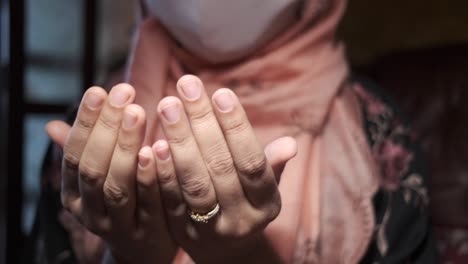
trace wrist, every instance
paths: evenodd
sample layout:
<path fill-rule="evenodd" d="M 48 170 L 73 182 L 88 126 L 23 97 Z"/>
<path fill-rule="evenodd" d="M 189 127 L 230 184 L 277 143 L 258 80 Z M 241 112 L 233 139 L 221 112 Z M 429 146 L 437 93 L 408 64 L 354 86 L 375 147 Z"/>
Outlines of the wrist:
<path fill-rule="evenodd" d="M 251 240 L 238 250 L 231 263 L 263 263 L 278 264 L 283 263 L 281 259 L 263 232 L 259 235 Z"/>
<path fill-rule="evenodd" d="M 172 263 L 175 256 L 175 252 L 169 251 L 161 251 L 153 249 L 148 249 L 139 251 L 139 253 L 130 253 L 130 250 L 127 249 L 119 250 L 108 247 L 105 255 L 103 261 L 104 264 L 130 264 L 134 263 L 145 264 L 167 264 Z M 161 253 L 154 253 L 159 252 Z"/>
<path fill-rule="evenodd" d="M 263 233 L 251 238 L 245 240 L 240 243 L 221 249 L 215 249 L 211 252 L 208 252 L 199 258 L 193 260 L 197 263 L 224 263 L 229 264 L 246 263 L 244 264 L 253 263 L 269 263 L 276 264 L 283 263 L 281 259 Z"/>

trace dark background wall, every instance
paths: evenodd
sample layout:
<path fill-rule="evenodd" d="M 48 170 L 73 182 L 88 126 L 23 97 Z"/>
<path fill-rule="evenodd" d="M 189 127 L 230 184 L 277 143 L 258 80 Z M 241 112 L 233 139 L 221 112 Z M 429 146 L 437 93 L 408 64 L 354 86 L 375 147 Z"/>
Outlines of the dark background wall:
<path fill-rule="evenodd" d="M 397 50 L 412 49 L 468 43 L 468 0 L 393 0 L 389 1 L 373 0 L 349 0 L 348 10 L 341 27 L 341 36 L 346 41 L 348 48 L 348 53 L 352 62 L 356 64 L 366 64 L 379 55 Z"/>

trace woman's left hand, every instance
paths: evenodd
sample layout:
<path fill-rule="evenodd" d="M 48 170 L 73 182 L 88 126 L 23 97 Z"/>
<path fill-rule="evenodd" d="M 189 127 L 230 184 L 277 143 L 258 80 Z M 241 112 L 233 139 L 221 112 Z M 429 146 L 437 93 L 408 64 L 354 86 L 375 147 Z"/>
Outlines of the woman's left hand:
<path fill-rule="evenodd" d="M 182 101 L 175 97 L 166 97 L 158 104 L 158 112 L 167 141 L 163 140 L 156 142 L 153 148 L 157 155 L 157 167 L 161 193 L 171 231 L 178 244 L 198 263 L 221 263 L 224 259 L 252 254 L 257 240 L 266 226 L 278 216 L 281 206 L 281 200 L 278 188 L 279 177 L 287 161 L 295 156 L 297 149 L 295 140 L 288 137 L 279 139 L 271 143 L 264 149 L 256 138 L 245 112 L 234 93 L 228 89 L 221 89 L 215 92 L 211 101 L 207 95 L 201 81 L 197 77 L 187 75 L 178 80 L 177 89 Z M 194 212 L 203 215 L 213 210 L 219 203 L 220 211 L 205 223 L 192 220 L 188 212 Z"/>

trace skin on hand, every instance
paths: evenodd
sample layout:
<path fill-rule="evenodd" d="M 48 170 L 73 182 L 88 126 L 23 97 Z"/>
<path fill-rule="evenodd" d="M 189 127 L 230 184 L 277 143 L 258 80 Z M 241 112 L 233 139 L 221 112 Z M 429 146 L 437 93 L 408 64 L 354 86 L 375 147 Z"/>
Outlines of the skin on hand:
<path fill-rule="evenodd" d="M 153 149 L 157 156 L 156 160 L 161 193 L 170 229 L 178 244 L 198 263 L 220 263 L 225 258 L 248 254 L 266 226 L 278 216 L 281 206 L 281 201 L 278 186 L 279 177 L 286 162 L 296 155 L 297 149 L 295 140 L 288 137 L 278 139 L 263 149 L 256 138 L 245 112 L 234 93 L 228 89 L 221 89 L 215 92 L 211 100 L 206 94 L 201 80 L 194 76 L 186 75 L 177 82 L 177 89 L 181 99 L 174 97 L 166 97 L 158 104 L 158 111 L 163 129 L 167 139 L 156 142 Z M 213 209 L 218 202 L 220 206 L 220 212 L 207 223 L 196 223 L 190 220 L 187 209 L 200 213 L 206 213 Z"/>
<path fill-rule="evenodd" d="M 71 245 L 74 251 L 74 255 L 75 255 L 79 263 L 88 264 L 98 264 L 102 262 L 103 257 L 105 249 L 105 244 L 103 240 L 99 237 L 89 231 L 82 225 L 67 211 L 63 211 L 59 216 L 59 220 L 62 225 L 69 234 Z"/>
<path fill-rule="evenodd" d="M 121 84 L 114 87 L 108 95 L 102 88 L 92 87 L 85 93 L 75 121 L 71 128 L 63 122 L 55 121 L 48 124 L 47 129 L 50 136 L 55 142 L 63 147 L 64 153 L 62 165 L 62 181 L 61 198 L 63 206 L 85 227 L 106 241 L 117 261 L 131 263 L 135 261 L 139 263 L 152 262 L 156 258 L 163 263 L 169 263 L 175 254 L 176 247 L 167 230 L 160 197 L 154 155 L 150 147 L 141 148 L 144 136 L 146 119 L 144 110 L 139 106 L 132 103 L 135 97 L 135 91 L 130 85 Z"/>
<path fill-rule="evenodd" d="M 199 263 L 219 262 L 227 257 L 247 255 L 257 248 L 255 244 L 264 229 L 279 214 L 281 203 L 278 187 L 279 177 L 287 161 L 296 155 L 297 148 L 295 140 L 291 138 L 281 138 L 271 143 L 264 149 L 259 144 L 243 109 L 234 93 L 227 89 L 220 89 L 209 99 L 200 80 L 193 76 L 183 76 L 177 86 L 181 99 L 168 97 L 159 102 L 158 111 L 167 140 L 157 141 L 153 146 L 140 148 L 143 140 L 145 113 L 138 105 L 132 105 L 135 90 L 127 85 L 118 85 L 107 95 L 101 88 L 93 87 L 85 95 L 76 120 L 72 128 L 62 122 L 54 121 L 48 125 L 47 130 L 53 141 L 64 147 L 64 158 L 62 172 L 62 203 L 85 227 L 102 237 L 110 246 L 117 262 L 152 262 L 156 259 L 162 262 L 170 262 L 175 254 L 176 247 L 168 232 L 165 220 L 166 216 L 173 238 Z M 218 202 L 221 208 L 220 213 L 206 224 L 193 223 L 187 215 L 187 209 L 201 213 L 209 212 Z"/>

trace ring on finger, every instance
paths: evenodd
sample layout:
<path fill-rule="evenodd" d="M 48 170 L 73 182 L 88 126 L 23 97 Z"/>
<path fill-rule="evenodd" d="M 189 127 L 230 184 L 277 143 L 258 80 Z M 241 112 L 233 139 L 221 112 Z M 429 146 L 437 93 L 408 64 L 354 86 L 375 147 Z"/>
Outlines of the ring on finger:
<path fill-rule="evenodd" d="M 220 209 L 219 203 L 217 203 L 214 208 L 207 213 L 205 214 L 195 212 L 190 209 L 188 209 L 188 213 L 191 219 L 195 222 L 200 223 L 204 223 L 204 224 L 208 223 L 208 221 L 219 213 Z"/>

